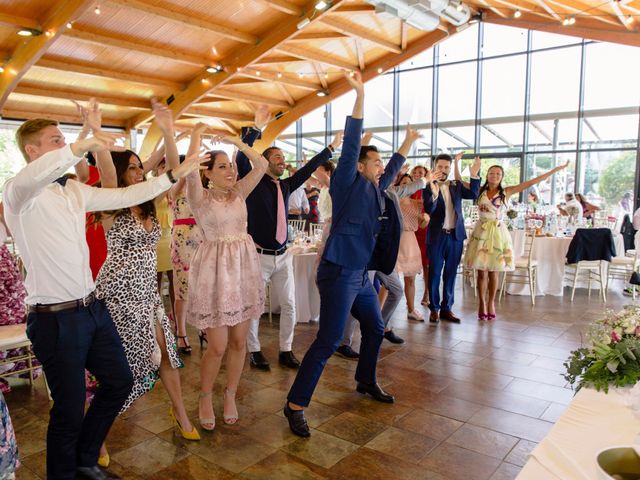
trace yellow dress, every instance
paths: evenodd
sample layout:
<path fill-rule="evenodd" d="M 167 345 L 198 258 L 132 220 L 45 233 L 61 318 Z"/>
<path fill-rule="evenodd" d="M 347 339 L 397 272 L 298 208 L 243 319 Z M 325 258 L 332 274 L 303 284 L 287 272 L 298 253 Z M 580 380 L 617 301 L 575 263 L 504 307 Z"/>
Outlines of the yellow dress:
<path fill-rule="evenodd" d="M 157 272 L 163 272 L 172 271 L 173 267 L 171 259 L 171 253 L 172 229 L 173 217 L 166 195 L 160 200 L 155 203 L 156 211 L 156 217 L 160 226 L 162 234 L 157 244 Z"/>

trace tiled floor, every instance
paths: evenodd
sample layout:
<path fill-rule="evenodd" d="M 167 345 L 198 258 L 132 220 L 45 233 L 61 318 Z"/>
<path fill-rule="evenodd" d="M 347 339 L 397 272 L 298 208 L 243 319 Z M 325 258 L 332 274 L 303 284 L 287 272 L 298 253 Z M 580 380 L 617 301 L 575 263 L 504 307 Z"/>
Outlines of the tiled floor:
<path fill-rule="evenodd" d="M 582 290 L 572 305 L 567 298 L 539 297 L 534 308 L 527 297 L 507 297 L 499 308 L 500 317 L 490 324 L 478 322 L 474 314 L 475 302 L 471 289 L 458 290 L 458 312 L 464 320 L 461 325 L 419 323 L 407 320 L 404 305 L 396 312 L 396 332 L 408 341 L 400 347 L 384 342 L 379 363 L 379 381 L 397 397 L 394 405 L 379 404 L 354 392 L 353 375 L 356 363 L 340 358 L 331 358 L 307 414 L 313 430 L 310 440 L 292 436 L 281 411 L 287 391 L 296 372 L 277 367 L 277 326 L 264 321 L 261 330 L 263 348 L 273 367 L 270 373 L 252 371 L 247 366 L 238 394 L 241 422 L 235 427 L 224 426 L 220 418 L 215 434 L 204 432 L 201 442 L 189 442 L 176 436 L 167 415 L 169 399 L 160 384 L 116 421 L 107 442 L 112 458 L 112 470 L 128 479 L 323 479 L 444 479 L 501 480 L 515 478 L 528 454 L 545 435 L 573 397 L 561 375 L 568 352 L 580 344 L 580 333 L 588 322 L 601 316 L 607 308 L 619 309 L 631 300 L 611 291 L 606 308 L 594 295 L 590 300 Z M 18 479 L 45 478 L 45 438 L 49 404 L 41 381 L 35 389 L 18 385 L 7 397 L 24 465 L 18 472 Z M 192 419 L 196 421 L 200 351 L 194 331 L 189 332 L 194 351 L 181 372 L 186 405 Z M 313 339 L 317 325 L 307 324 L 297 326 L 295 348 L 300 357 Z M 215 411 L 221 417 L 221 381 L 215 391 Z"/>

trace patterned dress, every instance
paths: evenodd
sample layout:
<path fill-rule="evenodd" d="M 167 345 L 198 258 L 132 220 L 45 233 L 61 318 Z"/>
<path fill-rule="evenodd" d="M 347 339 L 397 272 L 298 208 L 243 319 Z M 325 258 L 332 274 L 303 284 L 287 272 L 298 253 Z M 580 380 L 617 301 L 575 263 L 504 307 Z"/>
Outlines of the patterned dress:
<path fill-rule="evenodd" d="M 187 191 L 194 214 L 205 235 L 203 242 L 199 245 L 193 257 L 189 279 L 190 287 L 187 322 L 199 329 L 227 326 L 233 326 L 253 318 L 259 318 L 264 310 L 264 284 L 260 262 L 256 248 L 251 236 L 247 232 L 247 209 L 245 200 L 263 176 L 266 168 L 254 167 L 249 174 L 237 182 L 231 191 L 226 193 L 205 189 L 201 185 L 198 172 L 191 173 L 188 178 Z"/>
<path fill-rule="evenodd" d="M 514 269 L 514 263 L 512 247 L 512 239 L 507 227 L 502 220 L 507 208 L 498 195 L 489 200 L 486 190 L 478 198 L 479 218 L 470 237 L 464 259 L 465 268 L 497 272 L 510 271 Z"/>
<path fill-rule="evenodd" d="M 422 260 L 421 253 L 415 233 L 418 228 L 422 215 L 423 207 L 421 202 L 408 198 L 400 200 L 400 205 L 403 218 L 403 231 L 401 235 L 396 266 L 397 271 L 408 277 L 416 275 L 422 271 Z"/>
<path fill-rule="evenodd" d="M 4 227 L 0 222 L 0 326 L 25 323 L 26 319 L 25 315 L 26 313 L 24 301 L 26 293 L 21 276 L 12 256 L 4 242 L 7 237 Z M 0 351 L 0 360 L 26 354 L 25 348 L 20 348 L 7 351 Z M 19 361 L 12 364 L 5 372 L 18 371 L 27 367 L 27 361 Z M 8 393 L 10 389 L 8 382 L 4 379 L 0 379 L 0 392 Z M 39 369 L 33 373 L 37 376 L 41 373 Z M 23 375 L 27 377 L 28 373 Z"/>
<path fill-rule="evenodd" d="M 0 391 L 0 480 L 13 478 L 14 471 L 21 465 L 18 459 L 18 449 L 14 431 L 5 399 Z"/>
<path fill-rule="evenodd" d="M 176 198 L 169 202 L 173 212 L 174 223 L 172 232 L 171 259 L 173 264 L 174 278 L 174 291 L 176 299 L 187 300 L 188 296 L 188 290 L 189 270 L 192 257 L 196 249 L 201 242 L 203 237 L 202 230 L 195 222 L 191 209 L 187 201 L 185 193 L 180 193 Z M 190 224 L 178 223 L 187 219 L 194 222 Z"/>
<path fill-rule="evenodd" d="M 175 369 L 183 366 L 177 353 L 174 336 L 168 318 L 165 313 L 157 288 L 156 267 L 156 247 L 161 234 L 159 223 L 154 218 L 152 231 L 147 232 L 143 225 L 128 211 L 117 217 L 107 234 L 108 256 L 97 278 L 96 289 L 98 298 L 104 299 L 121 338 L 127 359 L 134 377 L 134 387 L 121 411 L 125 410 L 138 398 L 152 389 L 159 376 L 159 369 L 161 354 L 156 338 L 156 328 L 161 327 L 171 365 Z"/>

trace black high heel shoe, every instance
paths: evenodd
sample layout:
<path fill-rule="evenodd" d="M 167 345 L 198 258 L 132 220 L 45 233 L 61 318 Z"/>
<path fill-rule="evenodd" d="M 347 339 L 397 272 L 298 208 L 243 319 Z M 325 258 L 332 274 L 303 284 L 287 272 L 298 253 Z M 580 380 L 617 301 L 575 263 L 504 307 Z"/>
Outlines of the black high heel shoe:
<path fill-rule="evenodd" d="M 201 330 L 200 330 L 198 334 L 200 345 L 201 350 L 203 347 L 203 343 L 207 343 L 208 345 L 208 340 L 205 332 Z"/>
<path fill-rule="evenodd" d="M 176 338 L 179 340 L 182 339 L 185 345 L 184 347 L 179 347 L 178 345 L 178 352 L 185 355 L 191 355 L 192 353 L 192 349 L 191 345 L 189 345 L 187 336 L 180 336 L 176 334 Z"/>

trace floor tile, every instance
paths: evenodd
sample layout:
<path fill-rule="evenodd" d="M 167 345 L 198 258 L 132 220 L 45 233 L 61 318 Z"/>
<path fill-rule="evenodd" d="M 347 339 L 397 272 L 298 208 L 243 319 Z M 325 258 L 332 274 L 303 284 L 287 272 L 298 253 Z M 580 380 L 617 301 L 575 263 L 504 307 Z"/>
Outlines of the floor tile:
<path fill-rule="evenodd" d="M 575 392 L 566 388 L 543 384 L 539 382 L 521 379 L 516 379 L 505 388 L 505 391 L 528 396 L 551 402 L 554 402 L 568 405 L 574 397 Z"/>
<path fill-rule="evenodd" d="M 439 441 L 444 440 L 464 424 L 459 421 L 419 409 L 416 409 L 411 412 L 396 422 L 394 426 L 430 437 Z"/>
<path fill-rule="evenodd" d="M 465 424 L 453 433 L 446 441 L 446 443 L 454 445 L 502 460 L 512 449 L 518 443 L 518 438 L 508 435 L 496 432 L 489 429 L 473 425 Z"/>
<path fill-rule="evenodd" d="M 364 445 L 377 435 L 384 431 L 388 426 L 382 423 L 353 414 L 349 412 L 344 412 L 318 427 L 318 430 L 358 445 Z"/>
<path fill-rule="evenodd" d="M 419 464 L 442 475 L 451 480 L 468 480 L 472 471 L 473 480 L 488 480 L 500 464 L 500 460 L 452 445 L 443 443 L 424 458 Z"/>
<path fill-rule="evenodd" d="M 529 455 L 537 445 L 537 443 L 530 441 L 521 439 L 506 457 L 505 460 L 507 462 L 521 467 L 524 466 L 528 459 Z"/>
<path fill-rule="evenodd" d="M 112 456 L 114 460 L 131 472 L 141 475 L 148 475 L 152 474 L 186 458 L 190 453 L 156 437 L 150 439 L 135 446 L 117 453 Z"/>
<path fill-rule="evenodd" d="M 547 434 L 553 425 L 552 423 L 518 414 L 492 408 L 485 408 L 474 415 L 469 421 L 469 423 L 491 429 L 517 437 L 533 441 L 538 442 Z"/>
<path fill-rule="evenodd" d="M 365 445 L 366 447 L 395 457 L 410 463 L 415 464 L 438 445 L 438 441 L 423 435 L 393 427 L 389 427 Z"/>
<path fill-rule="evenodd" d="M 302 438 L 283 447 L 282 450 L 303 460 L 307 461 L 324 468 L 330 468 L 338 462 L 353 452 L 358 449 L 358 445 L 338 438 L 317 430 L 312 430 L 310 438 Z"/>
<path fill-rule="evenodd" d="M 507 463 L 502 463 L 498 468 L 494 474 L 490 478 L 490 480 L 515 480 L 521 469 L 520 467 Z"/>
<path fill-rule="evenodd" d="M 239 478 L 250 480 L 261 480 L 265 479 L 274 480 L 320 480 L 326 478 L 328 473 L 325 469 L 303 461 L 296 457 L 281 451 L 277 451 L 242 472 L 238 477 Z"/>
<path fill-rule="evenodd" d="M 235 478 L 232 473 L 196 455 L 191 455 L 149 476 L 149 480 L 195 480 L 209 478 L 214 478 L 217 480 L 230 480 Z"/>

